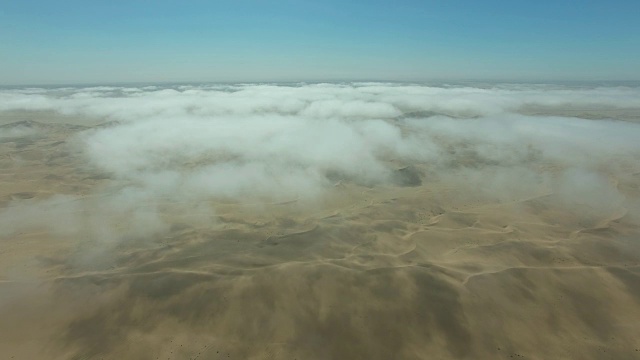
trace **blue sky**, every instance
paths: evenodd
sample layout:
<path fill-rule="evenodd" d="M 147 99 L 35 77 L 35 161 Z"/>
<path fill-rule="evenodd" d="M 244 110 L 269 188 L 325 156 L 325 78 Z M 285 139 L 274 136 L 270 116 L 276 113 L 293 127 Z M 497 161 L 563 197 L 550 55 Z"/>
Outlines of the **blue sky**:
<path fill-rule="evenodd" d="M 349 1 L 270 1 L 248 0 L 219 1 L 127 0 L 94 1 L 88 0 L 0 0 L 0 84 L 39 84 L 188 81 L 283 81 L 388 80 L 410 81 L 439 80 L 509 80 L 536 81 L 591 80 L 640 80 L 640 1 L 497 0 Z"/>

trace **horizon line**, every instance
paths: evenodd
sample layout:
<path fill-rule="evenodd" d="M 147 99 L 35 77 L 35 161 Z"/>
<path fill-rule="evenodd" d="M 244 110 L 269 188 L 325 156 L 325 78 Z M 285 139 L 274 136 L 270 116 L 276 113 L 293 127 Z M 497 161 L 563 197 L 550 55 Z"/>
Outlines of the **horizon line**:
<path fill-rule="evenodd" d="M 457 84 L 479 83 L 498 84 L 540 84 L 559 85 L 582 84 L 586 85 L 605 84 L 632 84 L 640 86 L 640 79 L 625 80 L 617 79 L 555 79 L 551 80 L 517 79 L 487 79 L 479 78 L 457 79 L 435 78 L 427 80 L 372 79 L 317 79 L 295 80 L 234 80 L 219 81 L 207 80 L 145 81 L 111 81 L 99 82 L 95 81 L 79 82 L 52 82 L 12 84 L 0 84 L 0 88 L 43 87 L 78 87 L 101 86 L 121 86 L 144 85 L 148 86 L 161 85 L 179 85 L 196 84 L 200 85 L 211 84 L 229 85 L 250 84 L 320 84 L 325 83 L 329 84 L 362 83 L 366 82 L 377 83 L 415 84 L 424 85 L 436 83 L 441 85 L 446 83 Z"/>

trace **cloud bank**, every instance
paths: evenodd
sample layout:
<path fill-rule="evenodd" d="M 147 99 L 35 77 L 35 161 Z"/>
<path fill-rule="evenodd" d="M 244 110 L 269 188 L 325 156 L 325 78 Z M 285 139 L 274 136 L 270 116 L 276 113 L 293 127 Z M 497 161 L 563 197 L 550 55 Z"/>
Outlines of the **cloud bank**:
<path fill-rule="evenodd" d="M 473 87 L 433 87 L 417 85 L 364 84 L 324 84 L 287 86 L 277 85 L 239 85 L 177 86 L 166 88 L 151 86 L 138 88 L 106 87 L 43 89 L 37 88 L 10 90 L 0 92 L 0 110 L 28 109 L 33 110 L 54 110 L 64 113 L 106 117 L 122 120 L 134 120 L 142 118 L 194 115 L 199 116 L 243 116 L 271 114 L 312 118 L 395 118 L 401 115 L 418 117 L 426 112 L 458 117 L 475 117 L 516 111 L 526 106 L 546 106 L 624 108 L 640 108 L 640 92 L 639 88 L 619 87 L 570 88 L 548 85 L 506 85 L 483 88 Z"/>
<path fill-rule="evenodd" d="M 87 118 L 87 124 L 104 123 L 76 133 L 68 142 L 72 153 L 82 154 L 88 167 L 109 177 L 108 190 L 96 189 L 96 200 L 74 201 L 85 210 L 72 208 L 55 196 L 45 202 L 15 202 L 0 214 L 0 223 L 7 234 L 36 224 L 56 230 L 57 223 L 75 224 L 65 228 L 80 232 L 78 224 L 89 223 L 93 238 L 120 238 L 143 237 L 167 231 L 161 204 L 192 204 L 183 209 L 184 214 L 194 207 L 208 219 L 214 215 L 207 201 L 214 199 L 247 203 L 312 199 L 320 199 L 338 184 L 389 188 L 403 186 L 407 168 L 423 187 L 438 183 L 452 184 L 463 196 L 480 194 L 502 200 L 552 193 L 570 210 L 583 203 L 593 213 L 606 213 L 622 207 L 635 208 L 637 200 L 633 194 L 621 192 L 619 186 L 640 171 L 640 123 L 616 120 L 618 114 L 640 110 L 640 88 L 572 88 L 553 86 L 436 87 L 376 83 L 372 84 L 226 85 L 158 87 L 109 87 L 7 90 L 0 92 L 0 110 L 53 112 Z M 100 212 L 123 214 L 144 227 L 124 226 L 135 231 L 120 234 L 116 223 L 91 224 L 97 219 L 114 219 Z M 77 220 L 74 215 L 62 220 L 37 212 L 52 206 L 66 209 L 57 214 L 94 214 Z M 561 116 L 563 111 L 604 111 L 605 119 L 591 120 L 573 116 Z M 0 138 L 27 136 L 31 130 L 21 125 L 1 129 Z M 530 115 L 531 109 L 555 109 L 553 114 Z"/>

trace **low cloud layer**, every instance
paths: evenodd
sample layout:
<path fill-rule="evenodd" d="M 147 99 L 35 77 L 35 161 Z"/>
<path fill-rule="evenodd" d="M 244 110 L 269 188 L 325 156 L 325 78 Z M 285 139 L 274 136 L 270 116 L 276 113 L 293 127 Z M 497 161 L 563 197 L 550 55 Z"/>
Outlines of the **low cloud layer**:
<path fill-rule="evenodd" d="M 162 216 L 162 203 L 195 204 L 198 213 L 210 218 L 215 210 L 205 204 L 210 198 L 246 202 L 321 198 L 341 183 L 370 187 L 402 186 L 398 173 L 409 166 L 425 187 L 437 182 L 452 184 L 462 196 L 480 193 L 501 200 L 552 193 L 570 209 L 579 203 L 593 209 L 591 213 L 610 213 L 619 208 L 635 209 L 638 199 L 620 190 L 619 184 L 640 171 L 640 123 L 618 121 L 616 113 L 640 110 L 640 88 L 572 88 L 552 86 L 437 87 L 377 84 L 259 85 L 242 85 L 151 87 L 139 88 L 111 87 L 3 90 L 0 94 L 0 111 L 46 111 L 86 118 L 87 124 L 104 123 L 76 133 L 68 141 L 70 152 L 81 154 L 88 167 L 110 178 L 108 189 L 96 189 L 93 200 L 79 199 L 70 193 L 44 201 L 14 201 L 0 215 L 4 235 L 37 225 L 47 227 L 56 232 L 61 223 L 73 224 L 64 231 L 73 231 L 88 222 L 94 238 L 118 238 L 143 237 L 164 232 L 168 226 Z M 34 131 L 23 124 L 0 129 L 0 139 L 31 136 Z M 596 120 L 559 115 L 566 110 L 596 110 L 610 115 Z M 118 225 L 109 221 L 93 224 L 94 219 L 118 219 L 101 213 L 127 214 L 121 221 L 144 224 L 140 226 L 127 225 L 128 233 L 117 232 Z M 56 214 L 84 214 L 80 220 L 71 215 L 61 220 L 37 211 L 53 206 L 63 210 Z M 555 109 L 555 113 L 533 115 L 537 109 Z M 187 214 L 194 206 L 188 205 L 182 211 Z"/>
<path fill-rule="evenodd" d="M 34 88 L 0 91 L 0 110 L 26 109 L 31 110 L 53 110 L 68 114 L 77 114 L 106 117 L 121 120 L 138 120 L 142 118 L 195 115 L 200 117 L 269 115 L 298 116 L 309 118 L 326 118 L 387 119 L 402 116 L 418 116 L 431 113 L 457 117 L 475 117 L 516 111 L 527 106 L 558 106 L 584 108 L 640 108 L 640 89 L 624 87 L 571 88 L 548 85 L 508 85 L 483 88 L 454 86 L 432 87 L 417 85 L 372 84 L 324 84 L 289 86 L 267 85 L 251 85 L 176 86 L 168 88 L 152 86 L 139 88 L 107 87 L 45 89 Z"/>

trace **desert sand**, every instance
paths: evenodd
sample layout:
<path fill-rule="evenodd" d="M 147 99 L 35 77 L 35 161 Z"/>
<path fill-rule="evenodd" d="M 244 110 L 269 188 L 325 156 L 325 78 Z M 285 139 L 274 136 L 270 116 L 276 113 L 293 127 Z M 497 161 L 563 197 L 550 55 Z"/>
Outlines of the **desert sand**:
<path fill-rule="evenodd" d="M 640 166 L 635 157 L 608 160 L 597 170 L 625 200 L 624 205 L 597 207 L 598 202 L 568 203 L 545 181 L 511 192 L 507 184 L 485 183 L 485 178 L 465 178 L 464 170 L 497 166 L 479 161 L 473 152 L 458 151 L 452 164 L 389 158 L 383 162 L 392 172 L 391 180 L 374 184 L 331 175 L 332 185 L 315 197 L 283 194 L 273 198 L 261 196 L 227 198 L 211 196 L 199 200 L 152 197 L 133 199 L 135 212 L 105 211 L 123 184 L 111 174 L 93 166 L 77 148 L 78 137 L 97 128 L 116 126 L 101 119 L 43 111 L 5 111 L 0 122 L 8 135 L 0 140 L 0 204 L 6 225 L 15 227 L 0 234 L 0 359 L 640 359 L 640 221 L 631 205 L 640 199 Z M 535 158 L 527 169 L 554 177 L 564 165 Z M 146 221 L 163 225 L 148 233 L 134 225 Z M 623 120 L 636 121 L 639 114 L 627 109 Z M 522 110 L 527 114 L 550 113 L 549 108 Z M 616 117 L 600 108 L 592 117 Z M 573 114 L 560 115 L 588 118 L 589 109 Z M 100 240 L 113 236 L 127 241 Z M 101 238 L 92 231 L 104 227 Z M 77 215 L 83 220 L 69 224 Z M 446 174 L 456 172 L 455 180 Z"/>

